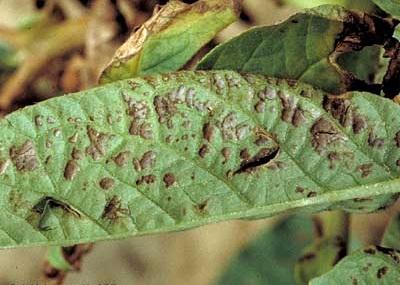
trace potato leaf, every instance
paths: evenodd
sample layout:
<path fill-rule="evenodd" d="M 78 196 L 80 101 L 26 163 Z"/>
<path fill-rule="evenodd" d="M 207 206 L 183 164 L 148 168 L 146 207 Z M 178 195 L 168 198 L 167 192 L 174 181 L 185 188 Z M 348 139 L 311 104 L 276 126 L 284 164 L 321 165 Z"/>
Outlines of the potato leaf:
<path fill-rule="evenodd" d="M 62 245 L 185 229 L 209 223 L 238 218 L 253 218 L 270 216 L 291 210 L 317 211 L 338 208 L 353 211 L 372 211 L 385 206 L 395 198 L 400 188 L 400 106 L 387 99 L 364 93 L 350 93 L 340 97 L 332 97 L 309 86 L 294 82 L 224 71 L 207 72 L 182 72 L 121 81 L 68 96 L 55 98 L 15 112 L 0 121 L 0 243 L 1 247 L 36 245 Z"/>
<path fill-rule="evenodd" d="M 389 14 L 397 18 L 399 18 L 400 16 L 400 1 L 398 0 L 372 0 L 373 2 L 383 10 Z"/>
<path fill-rule="evenodd" d="M 299 259 L 295 266 L 296 284 L 309 284 L 309 281 L 314 278 L 324 274 L 333 268 L 336 263 L 346 256 L 347 252 L 348 229 L 349 225 L 349 215 L 341 211 L 331 211 L 322 213 L 313 217 L 315 238 L 313 243 L 303 250 L 303 254 Z"/>
<path fill-rule="evenodd" d="M 157 12 L 132 35 L 117 51 L 108 67 L 104 70 L 100 80 L 101 83 L 107 83 L 136 76 L 147 75 L 163 72 L 168 72 L 172 70 L 177 70 L 189 61 L 196 52 L 208 42 L 221 30 L 236 20 L 239 13 L 240 4 L 239 0 L 201 0 L 191 5 L 178 1 L 170 1 Z"/>
<path fill-rule="evenodd" d="M 384 19 L 361 12 L 349 11 L 337 6 L 324 5 L 295 15 L 279 25 L 254 28 L 217 47 L 202 59 L 198 65 L 198 69 L 206 70 L 213 69 L 226 69 L 244 72 L 257 73 L 277 77 L 294 79 L 302 81 L 332 93 L 342 93 L 348 90 L 366 90 L 376 93 L 380 92 L 379 86 L 371 85 L 343 69 L 336 61 L 339 55 L 371 45 L 383 45 L 387 39 L 392 36 L 395 24 L 392 20 Z M 358 69 L 372 68 L 370 73 L 375 72 L 375 66 L 366 64 Z M 362 65 L 367 59 L 360 60 Z"/>
<path fill-rule="evenodd" d="M 248 244 L 232 261 L 227 269 L 215 284 L 218 285 L 241 285 L 245 284 L 260 285 L 291 285 L 295 284 L 294 274 L 293 269 L 298 257 L 306 245 L 311 242 L 312 223 L 309 215 L 297 215 L 290 216 L 277 223 L 273 228 L 270 228 L 261 233 L 256 239 Z"/>
<path fill-rule="evenodd" d="M 375 247 L 370 247 L 364 250 L 360 250 L 346 257 L 340 262 L 328 273 L 320 277 L 311 280 L 310 285 L 325 285 L 348 284 L 366 285 L 373 284 L 385 284 L 390 285 L 395 284 L 399 284 L 400 278 L 400 252 L 384 247 L 377 246 Z"/>

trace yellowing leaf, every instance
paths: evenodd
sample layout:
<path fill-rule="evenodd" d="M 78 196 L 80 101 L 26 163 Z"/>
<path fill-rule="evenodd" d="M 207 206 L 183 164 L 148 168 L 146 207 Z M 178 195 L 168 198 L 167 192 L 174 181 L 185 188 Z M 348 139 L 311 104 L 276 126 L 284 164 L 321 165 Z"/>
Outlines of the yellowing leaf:
<path fill-rule="evenodd" d="M 132 35 L 117 51 L 109 66 L 105 69 L 101 77 L 100 82 L 105 83 L 128 78 L 140 75 L 146 75 L 177 70 L 190 60 L 195 53 L 208 42 L 221 30 L 236 20 L 239 12 L 240 1 L 236 0 L 201 0 L 191 5 L 178 1 L 170 1 L 157 12 Z"/>

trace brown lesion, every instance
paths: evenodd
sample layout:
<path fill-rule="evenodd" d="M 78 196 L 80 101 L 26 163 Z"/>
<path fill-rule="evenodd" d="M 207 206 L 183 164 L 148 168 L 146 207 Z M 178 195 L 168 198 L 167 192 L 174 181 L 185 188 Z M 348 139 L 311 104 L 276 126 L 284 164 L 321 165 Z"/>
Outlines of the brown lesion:
<path fill-rule="evenodd" d="M 163 182 L 165 183 L 166 188 L 168 188 L 174 185 L 176 181 L 175 175 L 172 173 L 169 172 L 165 174 L 163 178 Z"/>
<path fill-rule="evenodd" d="M 325 111 L 329 112 L 340 124 L 341 126 L 346 127 L 351 127 L 354 134 L 359 134 L 367 127 L 366 118 L 360 114 L 360 113 L 352 104 L 350 100 L 345 96 L 332 96 L 326 95 L 323 100 L 322 105 Z"/>
<path fill-rule="evenodd" d="M 22 172 L 27 171 L 32 171 L 36 169 L 39 165 L 39 163 L 34 145 L 31 141 L 26 141 L 24 144 L 18 147 L 16 146 L 11 147 L 10 152 L 10 157 L 17 170 Z"/>
<path fill-rule="evenodd" d="M 331 122 L 324 118 L 320 118 L 311 126 L 312 143 L 313 149 L 319 153 L 324 152 L 331 144 L 341 139 L 341 135 Z"/>
<path fill-rule="evenodd" d="M 241 156 L 243 160 L 241 164 L 239 169 L 238 169 L 232 174 L 234 175 L 244 173 L 249 173 L 253 172 L 260 167 L 264 165 L 267 165 L 275 159 L 279 154 L 279 148 L 277 145 L 276 147 L 270 148 L 263 148 L 257 152 L 257 154 L 253 156 L 248 155 L 244 156 L 244 155 Z"/>
<path fill-rule="evenodd" d="M 305 122 L 305 117 L 304 112 L 301 107 L 300 107 L 295 103 L 293 98 L 287 95 L 285 95 L 283 91 L 278 91 L 278 95 L 281 101 L 282 107 L 281 119 L 287 123 L 291 123 L 294 127 L 298 127 L 303 123 Z"/>
<path fill-rule="evenodd" d="M 106 151 L 105 146 L 106 148 L 106 143 L 109 138 L 109 136 L 103 133 L 101 133 L 97 131 L 93 128 L 88 126 L 87 129 L 87 134 L 90 141 L 90 145 L 86 149 L 86 154 L 91 156 L 94 160 L 98 160 L 105 155 Z"/>
<path fill-rule="evenodd" d="M 385 50 L 384 57 L 390 58 L 389 65 L 383 80 L 383 91 L 388 98 L 396 98 L 396 101 L 399 101 L 400 87 L 400 43 L 397 39 L 391 38 L 393 39 L 388 40 L 384 46 Z"/>
<path fill-rule="evenodd" d="M 114 221 L 121 217 L 126 216 L 130 214 L 130 212 L 128 208 L 123 208 L 122 206 L 121 199 L 118 197 L 114 195 L 110 200 L 108 200 L 104 208 L 103 215 L 102 213 L 102 218 L 105 218 Z"/>
<path fill-rule="evenodd" d="M 337 37 L 334 50 L 329 58 L 332 64 L 343 76 L 343 80 L 346 90 L 341 91 L 352 90 L 365 91 L 379 95 L 382 90 L 387 96 L 392 98 L 400 92 L 400 78 L 399 65 L 398 42 L 392 36 L 399 21 L 389 18 L 384 18 L 362 12 L 348 11 L 346 17 L 343 21 L 344 26 L 342 31 Z M 354 74 L 342 69 L 335 61 L 339 54 L 346 53 L 353 51 L 358 51 L 367 46 L 372 46 L 374 45 L 384 46 L 387 51 L 384 56 L 392 58 L 388 70 L 384 79 L 383 84 L 368 83 L 355 77 Z"/>

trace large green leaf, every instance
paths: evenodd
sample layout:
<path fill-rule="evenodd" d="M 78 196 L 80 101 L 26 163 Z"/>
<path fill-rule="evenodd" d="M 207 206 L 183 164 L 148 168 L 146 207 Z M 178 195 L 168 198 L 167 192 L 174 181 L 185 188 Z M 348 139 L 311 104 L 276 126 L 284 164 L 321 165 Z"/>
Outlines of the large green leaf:
<path fill-rule="evenodd" d="M 158 11 L 131 36 L 117 51 L 109 66 L 104 70 L 100 80 L 101 84 L 123 79 L 127 79 L 135 76 L 148 75 L 156 73 L 173 71 L 177 70 L 186 64 L 196 52 L 214 37 L 221 30 L 236 20 L 239 12 L 240 0 L 202 0 L 190 5 L 176 0 L 169 2 Z"/>
<path fill-rule="evenodd" d="M 297 14 L 280 24 L 272 26 L 254 28 L 217 47 L 202 59 L 198 65 L 198 69 L 225 69 L 262 74 L 277 77 L 295 79 L 305 82 L 333 93 L 341 93 L 347 90 L 372 90 L 378 93 L 375 86 L 370 86 L 363 81 L 341 67 L 336 61 L 340 54 L 375 44 L 383 45 L 386 39 L 391 37 L 395 24 L 388 20 L 369 15 L 364 13 L 346 10 L 338 6 L 326 5 Z M 360 69 L 368 70 L 368 74 L 373 73 L 377 67 L 373 65 L 365 65 L 366 57 L 362 56 Z"/>
<path fill-rule="evenodd" d="M 236 72 L 183 72 L 122 81 L 68 96 L 53 99 L 13 113 L 0 122 L 0 186 L 0 246 L 5 247 L 48 244 L 69 244 L 184 229 L 229 219 L 263 217 L 301 208 L 311 211 L 339 208 L 355 211 L 371 211 L 384 206 L 393 200 L 393 195 L 399 191 L 400 123 L 400 106 L 389 100 L 363 93 L 350 93 L 340 97 L 331 97 L 306 85 L 252 75 L 240 76 Z"/>
<path fill-rule="evenodd" d="M 287 217 L 278 223 L 271 229 L 267 229 L 241 251 L 232 261 L 227 269 L 215 284 L 222 285 L 241 285 L 245 284 L 260 285 L 291 285 L 295 284 L 294 275 L 294 266 L 303 249 L 311 240 L 312 223 L 309 215 L 298 215 Z"/>
<path fill-rule="evenodd" d="M 400 252 L 387 248 L 377 246 L 361 250 L 354 253 L 345 258 L 335 266 L 333 270 L 318 278 L 313 279 L 310 283 L 310 285 L 319 285 L 354 284 L 360 285 L 383 284 L 391 285 L 400 283 Z"/>
<path fill-rule="evenodd" d="M 399 18 L 400 16 L 400 1 L 398 0 L 371 0 L 382 9 L 389 14 L 395 16 L 393 17 Z"/>

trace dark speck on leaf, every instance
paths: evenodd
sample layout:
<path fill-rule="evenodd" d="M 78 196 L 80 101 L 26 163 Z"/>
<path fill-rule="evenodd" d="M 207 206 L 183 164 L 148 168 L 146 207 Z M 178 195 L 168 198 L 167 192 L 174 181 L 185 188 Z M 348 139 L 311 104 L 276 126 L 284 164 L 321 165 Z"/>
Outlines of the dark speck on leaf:
<path fill-rule="evenodd" d="M 163 180 L 165 184 L 166 187 L 168 188 L 174 184 L 176 180 L 174 175 L 171 173 L 166 173 L 163 178 Z"/>
<path fill-rule="evenodd" d="M 202 158 L 204 158 L 209 151 L 209 149 L 208 145 L 203 144 L 200 148 L 198 154 L 199 152 L 199 156 Z"/>
<path fill-rule="evenodd" d="M 377 272 L 377 278 L 380 279 L 384 277 L 388 271 L 388 267 L 386 266 L 379 268 Z"/>
<path fill-rule="evenodd" d="M 358 166 L 357 169 L 360 173 L 361 171 L 361 177 L 363 178 L 367 177 L 371 174 L 373 165 L 372 163 L 366 163 L 368 164 L 363 164 Z"/>
<path fill-rule="evenodd" d="M 115 183 L 114 179 L 113 179 L 109 177 L 105 177 L 100 180 L 99 184 L 102 189 L 107 190 L 113 187 Z"/>

